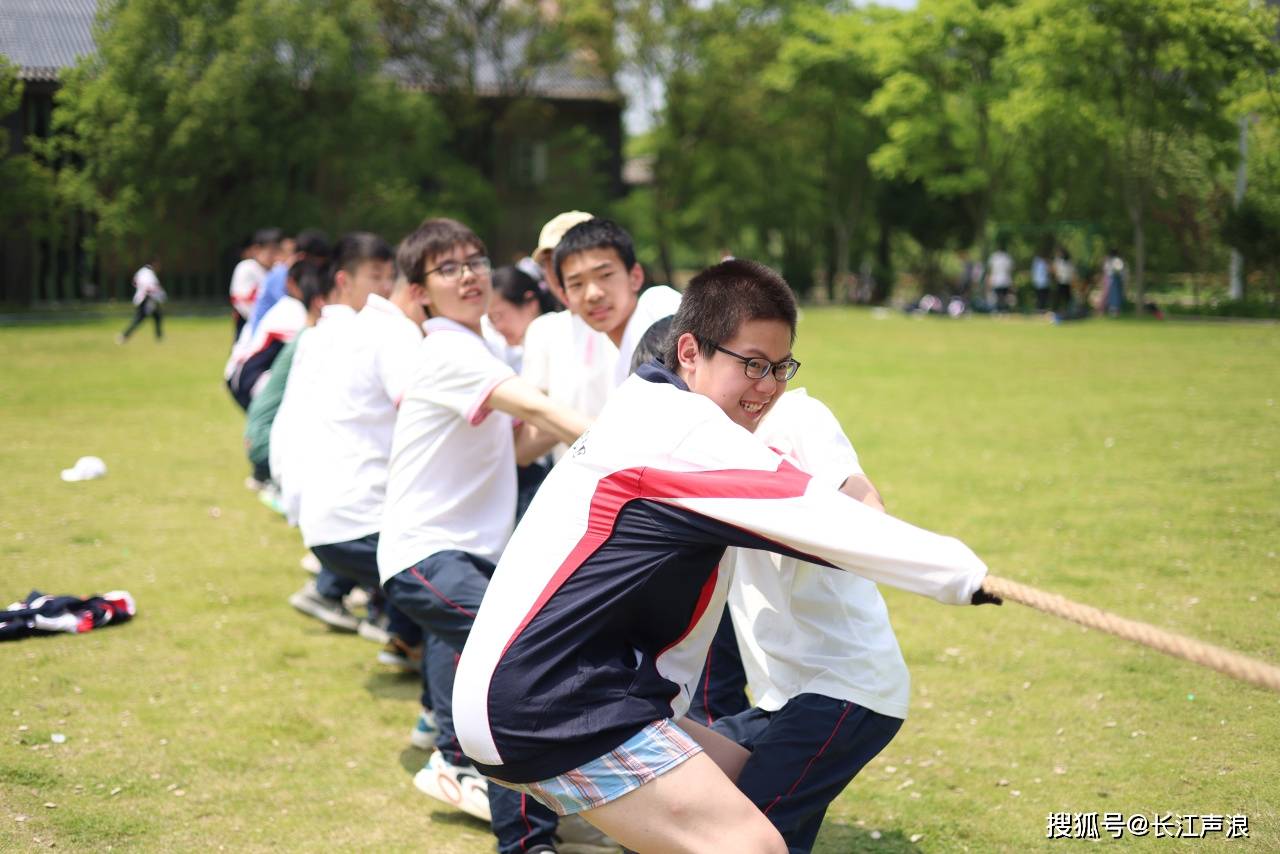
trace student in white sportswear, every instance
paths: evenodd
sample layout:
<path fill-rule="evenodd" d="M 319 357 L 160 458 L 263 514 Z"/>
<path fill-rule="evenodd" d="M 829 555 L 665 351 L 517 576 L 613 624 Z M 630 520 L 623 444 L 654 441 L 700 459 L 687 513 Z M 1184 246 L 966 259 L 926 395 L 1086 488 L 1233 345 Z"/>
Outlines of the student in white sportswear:
<path fill-rule="evenodd" d="M 889 743 L 908 714 L 909 675 L 876 584 L 851 573 L 836 573 L 797 558 L 753 550 L 730 549 L 724 567 L 733 573 L 728 599 L 755 708 L 717 721 L 712 728 L 752 751 L 737 780 L 738 787 L 774 823 L 792 853 L 811 851 L 827 808 L 865 764 Z M 831 411 L 799 388 L 783 394 L 755 431 L 758 438 L 827 484 L 878 511 L 884 511 L 880 496 L 863 472 L 858 457 Z"/>
<path fill-rule="evenodd" d="M 613 386 L 613 377 L 618 356 L 617 347 L 605 334 L 594 329 L 569 308 L 559 311 L 546 313 L 535 319 L 526 329 L 523 346 L 521 376 L 556 402 L 592 417 L 602 409 Z M 551 293 L 566 306 L 567 298 L 557 276 L 553 261 L 555 249 L 569 228 L 594 218 L 591 214 L 580 211 L 569 211 L 556 216 L 541 229 L 533 258 L 543 269 L 545 281 Z M 559 445 L 552 451 L 556 458 L 563 454 L 565 446 Z"/>
<path fill-rule="evenodd" d="M 117 343 L 123 344 L 144 320 L 150 315 L 154 321 L 156 341 L 162 340 L 162 318 L 161 307 L 167 296 L 160 282 L 156 272 L 159 266 L 159 259 L 153 259 L 137 271 L 133 278 L 134 295 L 132 301 L 135 307 L 135 314 L 131 322 L 122 333 L 117 336 Z"/>
<path fill-rule="evenodd" d="M 578 224 L 569 229 L 557 245 L 553 257 L 557 277 L 563 287 L 569 309 L 595 331 L 605 334 L 617 350 L 612 380 L 612 386 L 620 385 L 629 375 L 632 354 L 644 333 L 654 321 L 675 313 L 680 303 L 680 293 L 667 286 L 656 286 L 642 290 L 645 276 L 643 268 L 636 259 L 634 244 L 629 234 L 611 220 L 596 218 Z"/>
<path fill-rule="evenodd" d="M 555 816 L 514 791 L 488 786 L 457 745 L 451 712 L 453 670 L 492 571 L 512 530 L 516 506 L 516 463 L 535 459 L 529 448 L 541 444 L 538 429 L 561 441 L 571 442 L 586 428 L 586 420 L 554 403 L 516 375 L 481 335 L 481 322 L 491 297 L 490 263 L 481 240 L 466 226 L 450 219 L 429 219 L 402 241 L 396 255 L 401 274 L 423 290 L 429 318 L 399 413 L 392 441 L 386 505 L 377 557 L 383 585 L 390 601 L 426 631 L 428 682 L 438 727 L 436 752 L 413 780 L 420 791 L 492 822 L 500 854 L 514 854 L 554 845 Z"/>
<path fill-rule="evenodd" d="M 258 294 L 265 281 L 268 270 L 274 263 L 284 233 L 279 228 L 265 228 L 257 230 L 251 239 L 246 254 L 233 270 L 229 293 L 234 323 L 234 340 L 238 341 L 253 311 Z"/>
<path fill-rule="evenodd" d="M 503 553 L 459 664 L 453 701 L 458 735 L 468 757 L 490 778 L 534 796 L 560 813 L 578 813 L 633 851 L 785 851 L 782 837 L 732 782 L 748 756 L 738 745 L 680 718 L 690 702 L 686 687 L 700 670 L 726 594 L 727 577 L 717 570 L 728 544 L 777 551 L 819 561 L 953 604 L 992 601 L 980 591 L 986 568 L 966 546 L 874 511 L 813 478 L 750 435 L 799 366 L 790 354 L 797 310 L 790 289 L 776 273 L 752 262 L 728 261 L 704 271 L 689 284 L 673 326 L 666 366 L 649 364 L 617 390 L 600 417 L 553 470 Z"/>
<path fill-rule="evenodd" d="M 287 519 L 300 525 L 310 495 L 312 518 L 321 518 L 333 497 L 328 477 L 328 443 L 317 427 L 334 397 L 332 381 L 348 367 L 346 344 L 358 331 L 357 317 L 373 293 L 385 297 L 394 282 L 394 264 L 388 246 L 372 235 L 342 242 L 328 271 L 333 283 L 317 325 L 303 337 L 296 350 L 279 412 L 271 432 L 270 465 L 280 487 L 281 500 Z M 375 546 L 356 538 L 343 541 L 329 540 L 321 523 L 304 534 L 304 543 L 333 547 L 329 556 L 312 549 L 323 566 L 317 578 L 288 599 L 296 609 L 341 630 L 354 630 L 358 622 L 342 606 L 342 597 L 361 582 L 376 591 Z"/>

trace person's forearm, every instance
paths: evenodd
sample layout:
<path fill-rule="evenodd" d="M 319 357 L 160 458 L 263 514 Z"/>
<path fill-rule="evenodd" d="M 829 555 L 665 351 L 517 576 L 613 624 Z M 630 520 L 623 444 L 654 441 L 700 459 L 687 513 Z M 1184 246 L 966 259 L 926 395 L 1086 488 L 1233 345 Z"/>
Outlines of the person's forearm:
<path fill-rule="evenodd" d="M 871 508 L 885 513 L 885 506 L 879 493 L 867 477 L 859 474 L 848 477 L 840 488 L 841 492 Z"/>
<path fill-rule="evenodd" d="M 564 444 L 571 444 L 588 429 L 590 421 L 574 410 L 559 405 L 546 398 L 532 403 L 523 419 Z"/>
<path fill-rule="evenodd" d="M 566 444 L 574 442 L 587 428 L 590 422 L 580 413 L 552 401 L 524 380 L 514 376 L 494 387 L 489 396 L 488 403 L 492 408 L 506 413 L 520 420 L 534 425 Z"/>
<path fill-rule="evenodd" d="M 531 423 L 524 423 L 518 430 L 515 437 L 515 449 L 517 464 L 521 466 L 526 466 L 535 462 L 550 452 L 558 442 L 555 436 L 550 434 Z"/>

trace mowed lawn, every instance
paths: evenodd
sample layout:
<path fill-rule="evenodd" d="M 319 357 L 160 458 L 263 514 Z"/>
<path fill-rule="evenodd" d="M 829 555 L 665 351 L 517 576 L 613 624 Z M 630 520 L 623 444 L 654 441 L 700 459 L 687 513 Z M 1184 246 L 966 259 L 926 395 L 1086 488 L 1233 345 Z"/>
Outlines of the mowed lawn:
<path fill-rule="evenodd" d="M 0 605 L 38 590 L 83 594 L 124 587 L 138 600 L 136 621 L 90 634 L 0 644 L 0 850 L 276 850 L 489 851 L 493 841 L 483 825 L 421 797 L 410 780 L 426 756 L 407 746 L 418 694 L 413 681 L 377 665 L 374 644 L 328 631 L 289 609 L 285 598 L 303 583 L 300 538 L 243 488 L 242 418 L 219 382 L 231 330 L 223 319 L 174 319 L 161 346 L 145 327 L 125 348 L 113 343 L 117 320 L 57 327 L 0 329 Z M 1272 326 L 1090 322 L 1056 327 L 1039 321 L 913 319 L 859 311 L 806 309 L 795 354 L 804 364 L 797 381 L 836 410 L 893 514 L 967 541 L 994 573 L 1280 663 L 1280 329 Z M 885 594 L 913 679 L 912 713 L 899 736 L 835 803 L 819 840 L 818 851 L 1020 851 L 1072 845 L 1045 839 L 1049 812 L 1249 816 L 1250 839 L 1229 842 L 1256 851 L 1280 849 L 1280 696 L 1019 606 L 956 608 L 892 591 Z M 101 481 L 67 484 L 57 474 L 85 453 L 102 456 L 111 471 Z M 1180 844 L 1147 837 L 1147 847 Z"/>

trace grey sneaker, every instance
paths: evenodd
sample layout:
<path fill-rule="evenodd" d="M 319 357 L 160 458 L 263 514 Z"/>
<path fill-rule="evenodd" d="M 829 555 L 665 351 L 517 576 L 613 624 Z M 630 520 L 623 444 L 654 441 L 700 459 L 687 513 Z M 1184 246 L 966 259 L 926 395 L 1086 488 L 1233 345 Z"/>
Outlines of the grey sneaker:
<path fill-rule="evenodd" d="M 384 646 L 390 642 L 391 636 L 386 627 L 387 623 L 385 616 L 381 616 L 372 620 L 368 619 L 360 619 L 357 629 L 357 634 L 361 637 Z"/>
<path fill-rule="evenodd" d="M 313 582 L 309 582 L 289 598 L 289 604 L 302 613 L 317 619 L 334 629 L 347 632 L 357 632 L 360 621 L 346 609 L 340 600 L 330 599 L 318 593 Z"/>

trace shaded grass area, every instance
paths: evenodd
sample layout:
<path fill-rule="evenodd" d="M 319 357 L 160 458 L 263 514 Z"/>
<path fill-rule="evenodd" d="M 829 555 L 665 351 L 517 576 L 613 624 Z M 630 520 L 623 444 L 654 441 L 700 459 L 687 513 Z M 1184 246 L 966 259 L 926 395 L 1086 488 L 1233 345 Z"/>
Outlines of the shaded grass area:
<path fill-rule="evenodd" d="M 0 329 L 0 473 L 0 595 L 10 602 L 33 588 L 64 594 L 130 589 L 141 608 L 136 622 L 92 634 L 0 644 L 0 666 L 9 687 L 0 717 L 0 850 L 54 843 L 77 850 L 401 850 L 473 852 L 492 850 L 486 827 L 433 805 L 412 788 L 411 775 L 426 757 L 407 747 L 417 688 L 374 662 L 374 645 L 330 632 L 291 611 L 284 599 L 303 582 L 300 540 L 242 488 L 241 418 L 218 380 L 230 332 L 225 320 L 173 319 L 160 346 L 146 327 L 123 349 L 112 343 L 115 320 L 58 328 Z M 801 383 L 836 410 L 893 513 L 962 538 L 1003 575 L 1273 661 L 1280 661 L 1280 592 L 1275 531 L 1280 530 L 1280 333 L 1272 328 L 1100 321 L 1059 327 L 1019 319 L 952 322 L 810 308 L 797 344 Z M 891 592 L 886 595 L 914 681 L 912 715 L 898 737 L 836 803 L 819 840 L 819 852 L 1020 850 L 1061 846 L 1044 838 L 1051 811 L 1249 814 L 1253 850 L 1280 849 L 1280 698 L 1017 606 L 968 610 Z M 85 453 L 102 456 L 111 470 L 102 481 L 64 485 L 57 472 Z"/>

